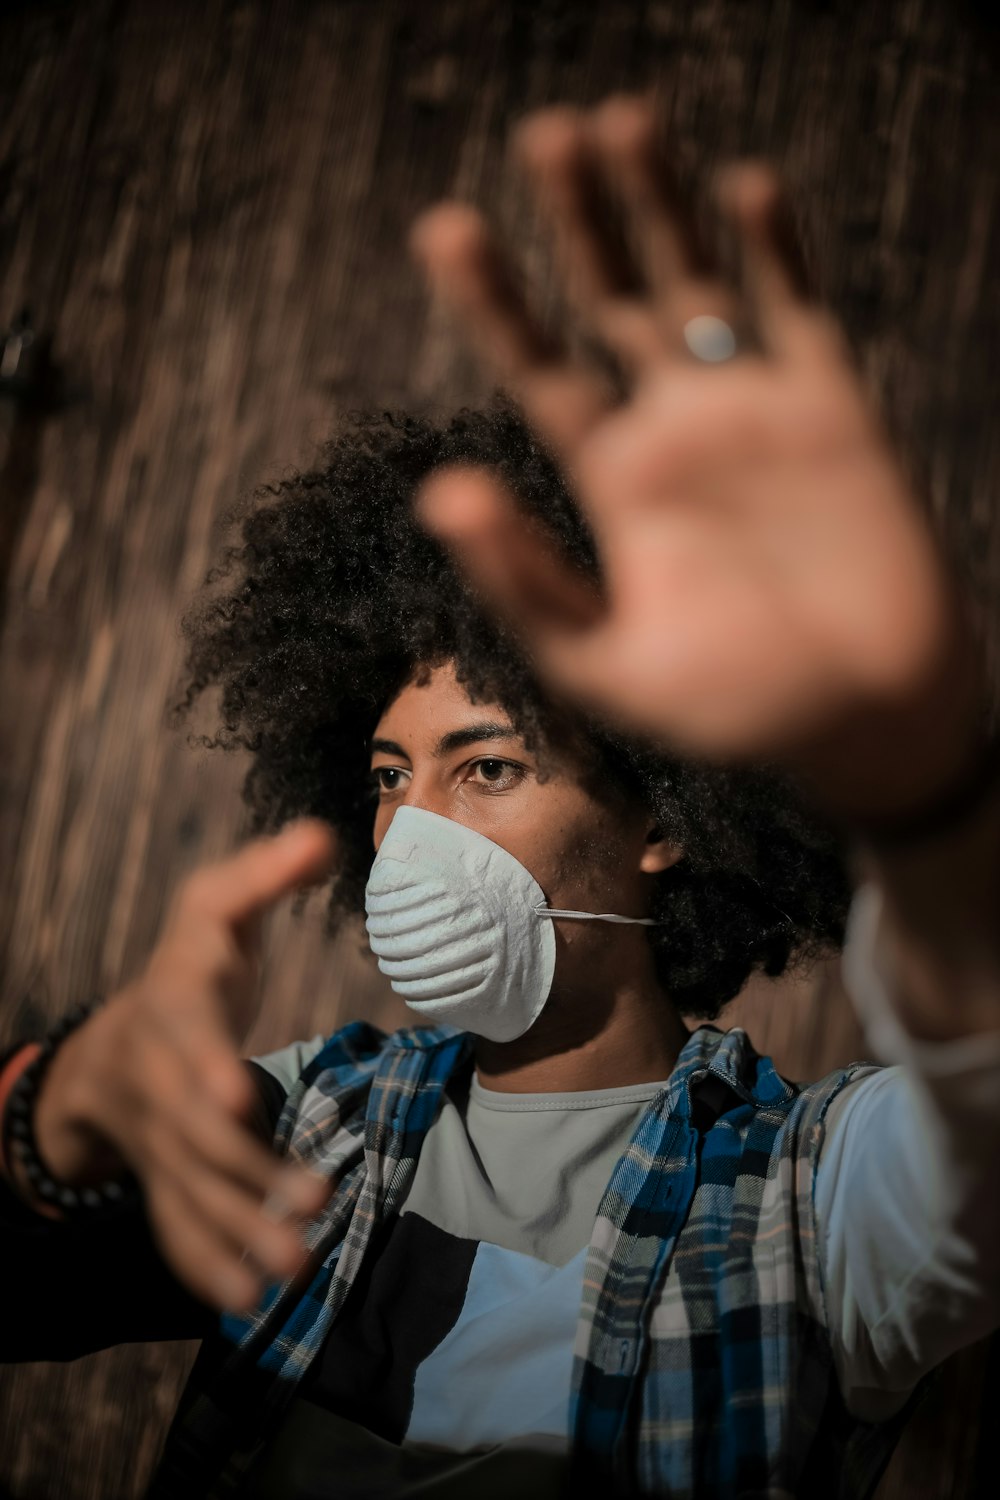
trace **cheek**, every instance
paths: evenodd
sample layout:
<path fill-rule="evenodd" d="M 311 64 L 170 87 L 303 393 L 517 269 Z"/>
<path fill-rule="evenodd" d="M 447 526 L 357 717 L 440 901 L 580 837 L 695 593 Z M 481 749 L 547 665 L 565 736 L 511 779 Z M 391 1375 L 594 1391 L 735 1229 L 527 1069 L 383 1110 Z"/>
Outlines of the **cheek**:
<path fill-rule="evenodd" d="M 553 851 L 551 883 L 554 891 L 565 893 L 554 903 L 561 905 L 579 905 L 581 909 L 589 909 L 594 900 L 603 900 L 622 890 L 627 885 L 631 871 L 620 829 L 610 815 L 575 819 L 565 826 Z"/>

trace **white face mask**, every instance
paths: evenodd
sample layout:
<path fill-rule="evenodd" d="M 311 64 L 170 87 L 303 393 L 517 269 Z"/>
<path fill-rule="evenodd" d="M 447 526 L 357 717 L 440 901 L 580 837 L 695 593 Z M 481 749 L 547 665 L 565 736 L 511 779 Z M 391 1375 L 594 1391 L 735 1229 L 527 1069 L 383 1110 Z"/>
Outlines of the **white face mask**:
<path fill-rule="evenodd" d="M 497 1042 L 510 1041 L 524 1034 L 538 1018 L 552 990 L 556 951 L 552 917 L 656 926 L 652 920 L 548 908 L 543 891 L 528 870 L 511 853 L 466 826 L 423 809 L 404 806 L 396 811 L 374 861 L 366 889 L 367 928 L 372 949 L 395 991 L 427 1022 L 445 1022 Z"/>

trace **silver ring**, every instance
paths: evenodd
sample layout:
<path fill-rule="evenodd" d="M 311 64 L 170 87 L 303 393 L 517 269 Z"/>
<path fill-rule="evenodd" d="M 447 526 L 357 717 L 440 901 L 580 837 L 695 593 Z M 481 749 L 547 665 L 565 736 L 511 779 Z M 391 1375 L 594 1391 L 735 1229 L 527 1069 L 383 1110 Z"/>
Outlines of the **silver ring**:
<path fill-rule="evenodd" d="M 708 314 L 695 316 L 683 325 L 683 338 L 689 353 L 700 362 L 721 363 L 734 357 L 737 352 L 737 341 L 735 332 L 731 326 L 721 318 Z"/>

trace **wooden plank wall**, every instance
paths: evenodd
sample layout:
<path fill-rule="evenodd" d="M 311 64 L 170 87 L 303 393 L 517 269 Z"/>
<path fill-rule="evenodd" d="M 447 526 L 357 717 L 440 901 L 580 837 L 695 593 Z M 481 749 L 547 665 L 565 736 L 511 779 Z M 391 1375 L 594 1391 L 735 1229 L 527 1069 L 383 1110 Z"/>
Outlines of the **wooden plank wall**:
<path fill-rule="evenodd" d="M 189 749 L 163 722 L 179 663 L 178 621 L 217 549 L 219 516 L 241 490 L 308 461 L 340 409 L 366 404 L 446 407 L 484 395 L 483 383 L 425 300 L 403 247 L 412 214 L 444 192 L 491 204 L 531 260 L 539 249 L 520 189 L 503 171 L 503 139 L 523 109 L 550 100 L 591 101 L 620 86 L 652 85 L 673 122 L 678 159 L 687 178 L 741 152 L 765 152 L 787 171 L 824 293 L 845 319 L 928 498 L 987 608 L 1000 576 L 994 508 L 998 453 L 988 417 L 997 392 L 997 174 L 996 49 L 987 6 L 914 0 L 852 5 L 788 0 L 643 0 L 597 5 L 551 0 L 172 1 L 87 0 L 75 3 L 5 6 L 0 32 L 0 322 L 29 304 L 76 399 L 47 419 L 0 399 L 0 564 L 6 573 L 6 623 L 0 651 L 0 1040 L 44 1024 L 82 994 L 114 987 L 137 970 L 155 938 L 167 895 L 186 870 L 232 846 L 240 833 L 240 763 Z M 109 1352 L 68 1368 L 26 1368 L 0 1377 L 0 1484 L 20 1500 L 113 1500 L 140 1495 L 192 1351 L 141 1348 Z M 260 1049 L 364 1013 L 394 1025 L 398 1012 L 362 961 L 356 937 L 324 946 L 315 910 L 295 922 L 283 910 L 270 927 L 264 1011 L 251 1042 Z M 880 1490 L 881 1498 L 971 1496 L 985 1480 L 978 1409 L 998 1392 L 983 1381 L 987 1343 L 953 1361 L 939 1397 L 905 1441 Z M 863 1050 L 830 971 L 757 991 L 732 1009 L 792 1077 L 814 1077 Z"/>

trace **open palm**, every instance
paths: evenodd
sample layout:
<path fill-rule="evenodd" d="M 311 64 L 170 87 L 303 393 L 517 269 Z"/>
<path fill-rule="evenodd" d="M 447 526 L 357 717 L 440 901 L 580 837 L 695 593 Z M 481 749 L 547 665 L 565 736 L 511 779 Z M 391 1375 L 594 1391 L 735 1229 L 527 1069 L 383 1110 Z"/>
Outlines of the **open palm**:
<path fill-rule="evenodd" d="M 555 687 L 694 753 L 724 757 L 791 753 L 867 710 L 906 700 L 937 672 L 952 639 L 952 584 L 833 321 L 808 300 L 775 178 L 757 164 L 731 170 L 721 186 L 722 204 L 737 228 L 746 272 L 745 300 L 715 270 L 655 149 L 652 116 L 638 100 L 611 100 L 591 113 L 549 110 L 527 121 L 517 142 L 553 231 L 569 302 L 627 374 L 628 398 L 615 402 L 597 371 L 570 357 L 541 331 L 481 216 L 462 205 L 440 204 L 417 224 L 413 242 L 435 288 L 453 305 L 473 340 L 559 458 L 596 536 L 604 580 L 600 595 L 529 529 L 493 474 L 456 470 L 433 475 L 421 498 L 421 514 L 525 637 L 540 670 Z M 624 215 L 632 254 L 626 258 L 608 230 L 606 191 L 610 186 Z"/>

